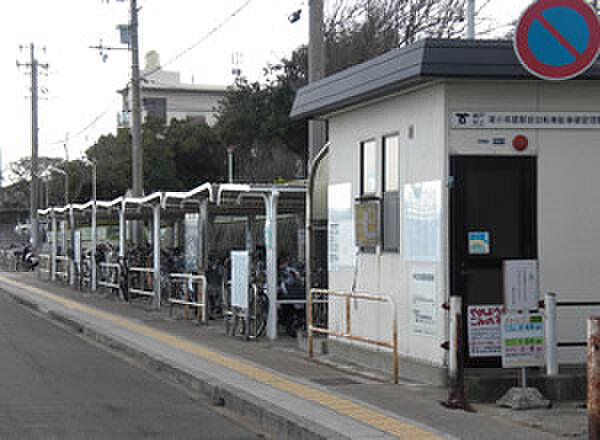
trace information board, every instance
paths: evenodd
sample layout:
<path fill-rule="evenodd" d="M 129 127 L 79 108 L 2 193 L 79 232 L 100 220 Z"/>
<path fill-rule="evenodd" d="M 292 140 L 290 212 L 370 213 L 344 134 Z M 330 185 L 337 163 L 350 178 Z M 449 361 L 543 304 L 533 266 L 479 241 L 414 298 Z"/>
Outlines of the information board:
<path fill-rule="evenodd" d="M 509 312 L 502 315 L 502 368 L 520 368 L 542 366 L 545 364 L 545 340 L 543 314 L 537 313 L 521 313 Z"/>
<path fill-rule="evenodd" d="M 502 355 L 501 329 L 502 305 L 474 305 L 467 308 L 468 317 L 467 318 L 468 341 L 469 357 L 498 357 Z"/>
<path fill-rule="evenodd" d="M 362 248 L 373 248 L 379 245 L 379 240 L 381 235 L 380 230 L 380 218 L 379 214 L 380 208 L 380 203 L 376 200 L 370 200 L 366 201 L 358 201 L 355 205 L 355 217 L 356 221 L 355 234 L 355 245 Z"/>
<path fill-rule="evenodd" d="M 539 301 L 538 270 L 538 265 L 537 260 L 505 260 L 503 263 L 503 271 L 504 303 L 507 310 L 512 311 L 516 311 L 521 310 L 526 311 L 537 310 Z"/>
<path fill-rule="evenodd" d="M 231 305 L 235 307 L 248 308 L 249 271 L 249 255 L 248 251 L 231 251 Z"/>

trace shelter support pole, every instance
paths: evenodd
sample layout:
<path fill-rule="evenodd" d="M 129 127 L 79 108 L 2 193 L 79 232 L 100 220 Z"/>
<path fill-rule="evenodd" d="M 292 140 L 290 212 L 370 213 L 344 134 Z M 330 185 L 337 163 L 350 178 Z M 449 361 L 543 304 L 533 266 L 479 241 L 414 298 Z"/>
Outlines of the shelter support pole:
<path fill-rule="evenodd" d="M 208 199 L 206 199 L 201 202 L 199 209 L 198 226 L 197 260 L 198 264 L 198 273 L 206 273 L 208 266 L 208 254 L 209 250 L 208 241 L 209 240 L 208 227 L 209 218 L 208 211 Z"/>
<path fill-rule="evenodd" d="M 600 317 L 590 317 L 587 322 L 588 342 L 588 359 L 587 382 L 588 390 L 587 394 L 588 398 L 587 406 L 588 412 L 588 439 L 600 439 Z"/>
<path fill-rule="evenodd" d="M 248 252 L 252 261 L 256 253 L 256 242 L 255 238 L 256 226 L 256 217 L 253 215 L 248 215 L 246 223 L 246 249 Z"/>
<path fill-rule="evenodd" d="M 154 275 L 153 280 L 154 302 L 155 309 L 160 309 L 161 303 L 160 269 L 160 248 L 161 250 L 160 241 L 160 204 L 153 205 L 153 264 Z"/>
<path fill-rule="evenodd" d="M 271 340 L 277 339 L 277 216 L 278 192 L 275 191 L 265 196 L 266 210 L 265 235 L 265 241 L 267 266 L 267 287 L 269 302 L 269 308 L 267 324 L 267 338 Z"/>
<path fill-rule="evenodd" d="M 96 204 L 95 195 L 92 207 L 92 216 L 91 237 L 92 241 L 91 266 L 91 289 L 94 293 L 97 289 L 97 264 L 96 260 L 97 244 L 97 208 Z"/>
<path fill-rule="evenodd" d="M 51 253 L 51 273 L 50 277 L 52 281 L 56 281 L 57 261 L 56 259 L 57 255 L 57 248 L 58 242 L 57 244 L 58 236 L 56 216 L 54 212 L 52 212 L 51 221 L 52 233 L 51 238 L 52 236 Z"/>
<path fill-rule="evenodd" d="M 557 331 L 556 327 L 557 321 L 557 299 L 555 293 L 550 292 L 545 295 L 545 319 L 546 323 L 545 327 L 546 347 L 546 371 L 548 376 L 557 376 L 559 371 L 558 356 Z"/>
<path fill-rule="evenodd" d="M 69 207 L 69 235 L 70 239 L 69 254 L 69 283 L 71 287 L 75 287 L 75 278 L 76 274 L 75 265 L 75 230 L 76 228 L 74 216 L 73 207 L 71 204 Z"/>
<path fill-rule="evenodd" d="M 125 209 L 122 207 L 119 211 L 119 257 L 125 257 L 126 253 L 126 222 Z"/>

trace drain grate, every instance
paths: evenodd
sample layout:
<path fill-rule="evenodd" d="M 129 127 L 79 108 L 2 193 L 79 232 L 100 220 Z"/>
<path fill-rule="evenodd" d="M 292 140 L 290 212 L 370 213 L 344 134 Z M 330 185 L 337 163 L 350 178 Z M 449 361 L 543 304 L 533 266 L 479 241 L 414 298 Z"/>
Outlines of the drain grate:
<path fill-rule="evenodd" d="M 327 378 L 323 378 L 311 379 L 312 382 L 325 386 L 332 386 L 355 385 L 362 384 L 362 383 L 347 377 L 331 377 Z"/>

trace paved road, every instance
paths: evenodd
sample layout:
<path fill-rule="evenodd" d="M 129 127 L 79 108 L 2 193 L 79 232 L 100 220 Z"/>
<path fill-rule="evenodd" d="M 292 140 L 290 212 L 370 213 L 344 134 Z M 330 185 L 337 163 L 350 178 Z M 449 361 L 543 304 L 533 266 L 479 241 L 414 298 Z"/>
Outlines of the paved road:
<path fill-rule="evenodd" d="M 196 400 L 170 385 L 161 382 L 153 376 L 82 340 L 70 331 L 51 323 L 20 305 L 15 304 L 0 293 L 0 439 L 87 439 L 255 439 L 259 436 L 228 418 L 206 402 Z"/>

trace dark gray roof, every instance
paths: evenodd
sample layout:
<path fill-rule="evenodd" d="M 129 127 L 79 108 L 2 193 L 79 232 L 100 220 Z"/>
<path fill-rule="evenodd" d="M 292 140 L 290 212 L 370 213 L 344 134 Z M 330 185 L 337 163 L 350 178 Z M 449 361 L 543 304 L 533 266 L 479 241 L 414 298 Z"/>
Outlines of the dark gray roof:
<path fill-rule="evenodd" d="M 390 51 L 369 61 L 352 67 L 304 87 L 298 91 L 291 113 L 291 118 L 298 119 L 323 115 L 368 100 L 375 99 L 417 84 L 438 79 L 462 78 L 469 79 L 530 80 L 537 80 L 521 66 L 514 52 L 512 41 L 504 40 L 442 40 L 427 39 L 412 45 Z M 600 79 L 600 65 L 596 64 L 578 79 Z"/>

